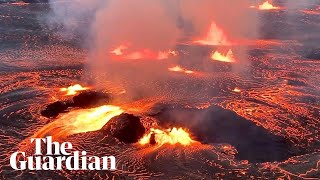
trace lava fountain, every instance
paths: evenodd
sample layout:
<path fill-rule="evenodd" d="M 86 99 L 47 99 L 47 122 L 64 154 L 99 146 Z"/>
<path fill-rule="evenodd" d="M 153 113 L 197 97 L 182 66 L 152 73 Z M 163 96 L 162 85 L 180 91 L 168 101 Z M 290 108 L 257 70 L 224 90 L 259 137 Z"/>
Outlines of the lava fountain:
<path fill-rule="evenodd" d="M 142 138 L 140 139 L 139 144 L 144 145 L 148 144 L 148 143 L 152 144 L 156 144 L 160 146 L 165 144 L 169 144 L 174 145 L 174 144 L 189 145 L 195 142 L 196 141 L 192 140 L 188 132 L 187 132 L 181 128 L 176 128 L 175 126 L 174 128 L 165 130 L 163 130 L 151 128 L 151 132 L 146 135 Z"/>
<path fill-rule="evenodd" d="M 269 1 L 267 1 L 265 2 L 257 7 L 259 8 L 257 9 L 262 10 L 273 10 L 280 9 L 280 7 L 276 7 L 272 5 Z"/>
<path fill-rule="evenodd" d="M 231 49 L 230 48 L 226 55 L 224 55 L 221 53 L 217 51 L 216 51 L 211 55 L 211 59 L 214 60 L 225 62 L 235 62 L 235 59 L 233 53 Z"/>
<path fill-rule="evenodd" d="M 194 41 L 194 43 L 200 44 L 203 45 L 229 45 L 231 44 L 228 39 L 224 31 L 219 27 L 217 25 L 215 22 L 212 22 L 210 26 L 209 31 L 207 33 L 206 37 L 203 38 L 199 40 Z"/>

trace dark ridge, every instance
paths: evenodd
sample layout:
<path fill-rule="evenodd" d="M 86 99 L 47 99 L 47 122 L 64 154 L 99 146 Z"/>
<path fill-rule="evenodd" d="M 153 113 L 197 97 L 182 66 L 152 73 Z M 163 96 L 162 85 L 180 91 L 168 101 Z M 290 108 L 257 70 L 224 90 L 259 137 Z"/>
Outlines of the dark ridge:
<path fill-rule="evenodd" d="M 288 79 L 287 82 L 288 85 L 295 86 L 307 86 L 307 84 L 303 82 L 298 80 L 294 80 Z"/>
<path fill-rule="evenodd" d="M 111 96 L 107 94 L 101 92 L 89 91 L 85 91 L 73 97 L 73 102 L 72 100 L 62 101 L 57 101 L 53 103 L 46 106 L 44 110 L 41 111 L 41 115 L 48 118 L 53 118 L 57 117 L 60 113 L 64 113 L 69 107 L 92 108 L 100 106 L 106 104 L 111 101 Z"/>
<path fill-rule="evenodd" d="M 316 60 L 320 60 L 320 48 L 316 48 L 308 46 L 306 46 L 304 50 L 301 52 L 302 56 L 308 59 Z"/>
<path fill-rule="evenodd" d="M 48 118 L 53 118 L 57 117 L 60 113 L 62 113 L 66 111 L 70 105 L 70 104 L 66 103 L 68 102 L 57 101 L 53 103 L 48 105 L 45 109 L 41 111 L 41 115 Z"/>
<path fill-rule="evenodd" d="M 111 101 L 111 96 L 105 93 L 92 91 L 83 91 L 85 92 L 81 92 L 80 94 L 73 97 L 73 106 L 75 107 L 88 108 L 92 108 L 100 106 L 106 104 Z"/>

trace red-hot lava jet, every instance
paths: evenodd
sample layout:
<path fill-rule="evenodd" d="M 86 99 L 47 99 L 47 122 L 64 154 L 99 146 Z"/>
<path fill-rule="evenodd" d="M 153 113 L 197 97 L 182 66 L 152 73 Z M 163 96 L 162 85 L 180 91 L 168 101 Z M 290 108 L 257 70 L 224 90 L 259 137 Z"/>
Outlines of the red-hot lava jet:
<path fill-rule="evenodd" d="M 231 45 L 231 43 L 227 37 L 224 31 L 219 27 L 218 26 L 215 22 L 212 22 L 206 35 L 202 38 L 195 40 L 194 39 L 194 43 L 204 45 Z"/>

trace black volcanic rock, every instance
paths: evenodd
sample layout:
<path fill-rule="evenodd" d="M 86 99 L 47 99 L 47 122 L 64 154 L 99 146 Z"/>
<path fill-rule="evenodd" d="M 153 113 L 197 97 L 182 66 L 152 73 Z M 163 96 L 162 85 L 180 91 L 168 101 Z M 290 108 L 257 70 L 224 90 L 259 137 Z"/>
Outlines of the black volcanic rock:
<path fill-rule="evenodd" d="M 129 114 L 125 113 L 111 119 L 103 129 L 104 131 L 109 133 L 109 132 L 120 141 L 126 143 L 134 143 L 138 142 L 138 140 L 142 138 L 145 132 L 145 129 L 141 122 L 139 117 Z"/>
<path fill-rule="evenodd" d="M 103 105 L 109 103 L 111 98 L 110 95 L 100 92 L 90 91 L 86 91 L 81 93 L 80 94 L 73 97 L 73 106 L 77 107 L 86 108 L 91 108 Z"/>
<path fill-rule="evenodd" d="M 153 132 L 150 137 L 150 141 L 148 142 L 152 145 L 155 145 L 157 143 L 155 139 L 155 135 Z"/>
<path fill-rule="evenodd" d="M 69 106 L 69 104 L 67 102 L 57 101 L 53 103 L 48 105 L 45 109 L 41 111 L 41 115 L 45 117 L 51 118 L 52 117 L 57 117 L 59 114 L 60 113 L 64 112 Z"/>

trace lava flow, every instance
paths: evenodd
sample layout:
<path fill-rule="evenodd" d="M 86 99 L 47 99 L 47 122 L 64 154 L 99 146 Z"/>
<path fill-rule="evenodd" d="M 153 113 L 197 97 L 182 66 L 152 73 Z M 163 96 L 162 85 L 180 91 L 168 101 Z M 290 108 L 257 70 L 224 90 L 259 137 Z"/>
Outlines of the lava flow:
<path fill-rule="evenodd" d="M 231 44 L 227 37 L 225 33 L 222 29 L 218 27 L 216 23 L 212 22 L 210 26 L 209 30 L 206 36 L 206 37 L 203 38 L 199 40 L 195 40 L 194 43 L 205 45 L 229 45 Z"/>
<path fill-rule="evenodd" d="M 220 52 L 216 51 L 211 55 L 211 59 L 214 60 L 225 62 L 235 62 L 235 60 L 232 50 L 230 49 L 227 53 L 226 55 L 221 54 Z"/>
<path fill-rule="evenodd" d="M 174 144 L 189 145 L 194 142 L 196 141 L 192 140 L 188 132 L 187 132 L 181 128 L 177 128 L 173 127 L 175 128 L 164 130 L 163 130 L 151 128 L 151 132 L 143 137 L 144 138 L 140 139 L 139 144 L 144 145 L 148 144 L 148 143 L 152 144 L 156 144 L 160 146 L 165 144 L 169 144 L 174 145 Z"/>
<path fill-rule="evenodd" d="M 56 120 L 40 129 L 33 137 L 44 137 L 47 135 L 52 135 L 54 138 L 65 137 L 75 134 L 96 131 L 102 128 L 110 119 L 123 113 L 124 112 L 120 107 L 111 105 L 106 105 L 95 108 L 89 109 L 74 110 L 62 116 Z"/>
<path fill-rule="evenodd" d="M 175 72 L 179 72 L 187 74 L 191 74 L 195 72 L 194 71 L 188 70 L 183 68 L 179 66 L 175 66 L 167 69 L 170 71 Z"/>
<path fill-rule="evenodd" d="M 129 49 L 128 46 L 124 45 L 121 45 L 110 51 L 111 54 L 115 55 L 116 58 L 132 60 L 147 59 L 155 59 L 160 60 L 167 59 L 171 56 L 177 56 L 177 52 L 172 50 L 162 51 L 153 51 L 149 49 L 144 49 L 132 51 L 128 50 Z"/>
<path fill-rule="evenodd" d="M 10 4 L 14 5 L 21 6 L 29 5 L 31 3 L 21 2 L 15 2 Z"/>
<path fill-rule="evenodd" d="M 70 86 L 67 88 L 60 88 L 61 93 L 62 92 L 66 92 L 66 96 L 69 96 L 74 95 L 78 93 L 80 91 L 88 90 L 90 88 L 86 87 L 83 87 L 79 84 L 75 84 L 77 85 Z"/>
<path fill-rule="evenodd" d="M 320 15 L 320 5 L 319 7 L 312 9 L 301 10 L 301 12 L 306 13 L 304 14 L 315 15 Z"/>

